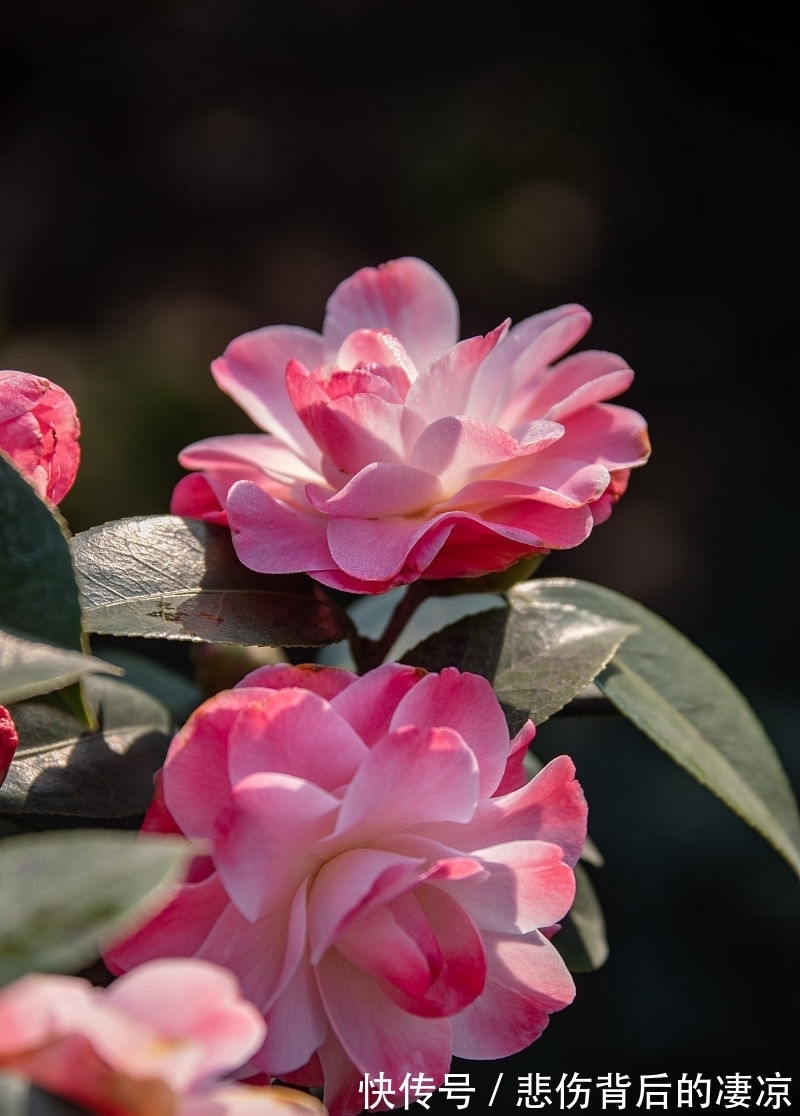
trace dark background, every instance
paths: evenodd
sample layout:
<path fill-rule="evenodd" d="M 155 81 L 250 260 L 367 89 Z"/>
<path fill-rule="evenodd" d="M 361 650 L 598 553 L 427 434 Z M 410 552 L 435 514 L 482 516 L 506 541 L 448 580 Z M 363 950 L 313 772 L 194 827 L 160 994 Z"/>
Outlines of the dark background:
<path fill-rule="evenodd" d="M 795 653 L 796 419 L 788 397 L 795 374 L 794 283 L 798 251 L 795 65 L 786 28 L 763 7 L 745 23 L 687 3 L 482 5 L 392 0 L 239 0 L 46 6 L 35 0 L 4 12 L 0 55 L 0 365 L 45 374 L 71 391 L 83 420 L 83 470 L 62 509 L 74 531 L 120 516 L 165 512 L 179 470 L 175 453 L 197 437 L 249 429 L 249 422 L 213 385 L 207 365 L 238 332 L 279 321 L 320 328 L 326 299 L 336 283 L 361 266 L 412 253 L 430 261 L 447 278 L 460 302 L 465 337 L 566 301 L 584 302 L 596 319 L 587 344 L 623 353 L 638 374 L 624 401 L 648 416 L 655 454 L 608 521 L 578 551 L 549 558 L 542 573 L 581 576 L 632 595 L 679 627 L 730 674 L 764 718 L 796 786 L 800 781 Z M 797 978 L 798 884 L 763 842 L 633 731 L 605 722 L 591 727 L 544 726 L 540 746 L 573 752 L 590 802 L 592 831 L 608 862 L 594 877 L 608 917 L 612 954 L 603 971 L 580 977 L 578 1001 L 509 1072 L 790 1072 L 798 1034 L 781 1013 Z"/>

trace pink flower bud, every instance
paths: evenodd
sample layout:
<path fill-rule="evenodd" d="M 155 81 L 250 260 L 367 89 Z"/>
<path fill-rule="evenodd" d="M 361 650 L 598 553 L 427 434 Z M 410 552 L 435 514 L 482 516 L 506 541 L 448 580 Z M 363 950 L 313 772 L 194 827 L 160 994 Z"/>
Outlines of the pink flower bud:
<path fill-rule="evenodd" d="M 0 448 L 22 472 L 28 475 L 40 496 L 57 505 L 72 487 L 77 472 L 80 456 L 78 441 L 80 427 L 73 401 L 63 389 L 46 378 L 18 371 L 2 370 L 0 374 Z"/>

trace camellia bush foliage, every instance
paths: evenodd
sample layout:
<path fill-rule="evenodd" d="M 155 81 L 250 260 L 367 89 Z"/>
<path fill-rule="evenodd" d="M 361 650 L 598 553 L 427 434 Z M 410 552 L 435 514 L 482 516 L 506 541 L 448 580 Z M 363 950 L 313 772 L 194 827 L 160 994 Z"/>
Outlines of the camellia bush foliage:
<path fill-rule="evenodd" d="M 355 273 L 331 295 L 321 332 L 276 325 L 238 337 L 211 367 L 216 381 L 264 432 L 208 438 L 181 451 L 185 469 L 168 512 L 104 523 L 72 537 L 57 508 L 79 469 L 78 417 L 61 388 L 31 373 L 0 371 L 0 1107 L 11 1114 L 84 1112 L 115 1116 L 310 1111 L 354 1116 L 365 1106 L 364 1082 L 382 1075 L 395 1083 L 385 1098 L 401 1108 L 403 1078 L 440 1086 L 454 1057 L 493 1061 L 527 1048 L 575 994 L 570 972 L 597 969 L 608 953 L 602 911 L 582 864 L 598 857 L 586 831 L 586 803 L 568 756 L 543 765 L 536 759 L 536 727 L 599 701 L 629 721 L 757 831 L 800 873 L 800 821 L 791 788 L 772 745 L 745 699 L 712 661 L 658 615 L 600 584 L 545 576 L 548 552 L 582 544 L 607 517 L 650 452 L 645 420 L 616 402 L 634 375 L 622 358 L 606 352 L 571 351 L 590 327 L 587 311 L 570 305 L 460 341 L 456 301 L 442 278 L 421 260 L 405 259 Z M 176 675 L 146 655 L 94 656 L 92 634 L 198 643 L 196 680 Z M 391 651 L 429 597 L 452 606 L 449 621 L 393 660 Z M 358 626 L 366 597 L 381 630 L 369 636 Z M 463 615 L 466 595 L 482 594 L 490 606 Z M 322 647 L 348 648 L 339 656 L 316 662 Z"/>

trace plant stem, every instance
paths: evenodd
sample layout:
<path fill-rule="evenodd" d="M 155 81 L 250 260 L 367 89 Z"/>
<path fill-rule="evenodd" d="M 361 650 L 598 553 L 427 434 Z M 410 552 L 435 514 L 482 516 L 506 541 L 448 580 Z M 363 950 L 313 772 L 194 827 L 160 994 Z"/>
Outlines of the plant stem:
<path fill-rule="evenodd" d="M 396 640 L 417 608 L 429 594 L 429 583 L 419 580 L 408 585 L 405 593 L 395 608 L 382 634 L 375 640 L 357 634 L 350 639 L 351 652 L 359 673 L 363 673 L 381 664 Z"/>

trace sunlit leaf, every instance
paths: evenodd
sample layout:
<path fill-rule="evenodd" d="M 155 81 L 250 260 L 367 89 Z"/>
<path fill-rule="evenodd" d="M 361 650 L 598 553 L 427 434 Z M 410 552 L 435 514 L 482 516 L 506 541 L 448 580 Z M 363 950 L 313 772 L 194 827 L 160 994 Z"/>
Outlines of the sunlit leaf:
<path fill-rule="evenodd" d="M 0 842 L 0 983 L 5 983 L 29 971 L 73 972 L 96 958 L 104 940 L 150 916 L 167 899 L 166 890 L 176 883 L 195 850 L 180 837 L 150 836 L 102 830 L 76 831 L 9 837 Z"/>
<path fill-rule="evenodd" d="M 121 674 L 122 670 L 89 655 L 22 638 L 0 629 L 0 704 L 6 705 L 65 687 L 91 673 Z"/>
<path fill-rule="evenodd" d="M 800 818 L 793 792 L 775 749 L 746 699 L 714 662 L 677 630 L 635 601 L 592 583 L 560 578 L 530 581 L 512 591 L 525 597 L 532 606 L 569 605 L 580 611 L 586 609 L 635 626 L 637 630 L 618 650 L 609 666 L 598 675 L 596 683 L 608 698 L 635 725 L 770 842 L 800 873 Z"/>
<path fill-rule="evenodd" d="M 56 818 L 77 820 L 134 819 L 145 812 L 152 798 L 153 776 L 163 762 L 171 736 L 171 718 L 167 710 L 149 695 L 118 680 L 95 675 L 86 680 L 86 688 L 100 725 L 98 732 L 88 731 L 75 717 L 39 699 L 10 707 L 21 742 L 0 790 L 0 814 L 19 816 L 24 823 L 48 828 Z"/>
<path fill-rule="evenodd" d="M 406 654 L 403 661 L 435 671 L 457 662 L 461 670 L 482 674 L 491 681 L 514 731 L 528 718 L 539 724 L 561 709 L 591 682 L 633 630 L 630 624 L 555 601 L 541 606 L 530 604 L 515 588 L 509 592 L 509 607 L 498 608 L 465 617 L 425 640 Z"/>
<path fill-rule="evenodd" d="M 96 633 L 241 644 L 287 646 L 319 646 L 341 640 L 347 635 L 348 621 L 345 613 L 306 575 L 269 576 L 252 572 L 238 561 L 227 530 L 198 521 L 171 516 L 137 517 L 111 522 L 74 536 L 72 550 L 80 586 L 85 630 Z"/>

